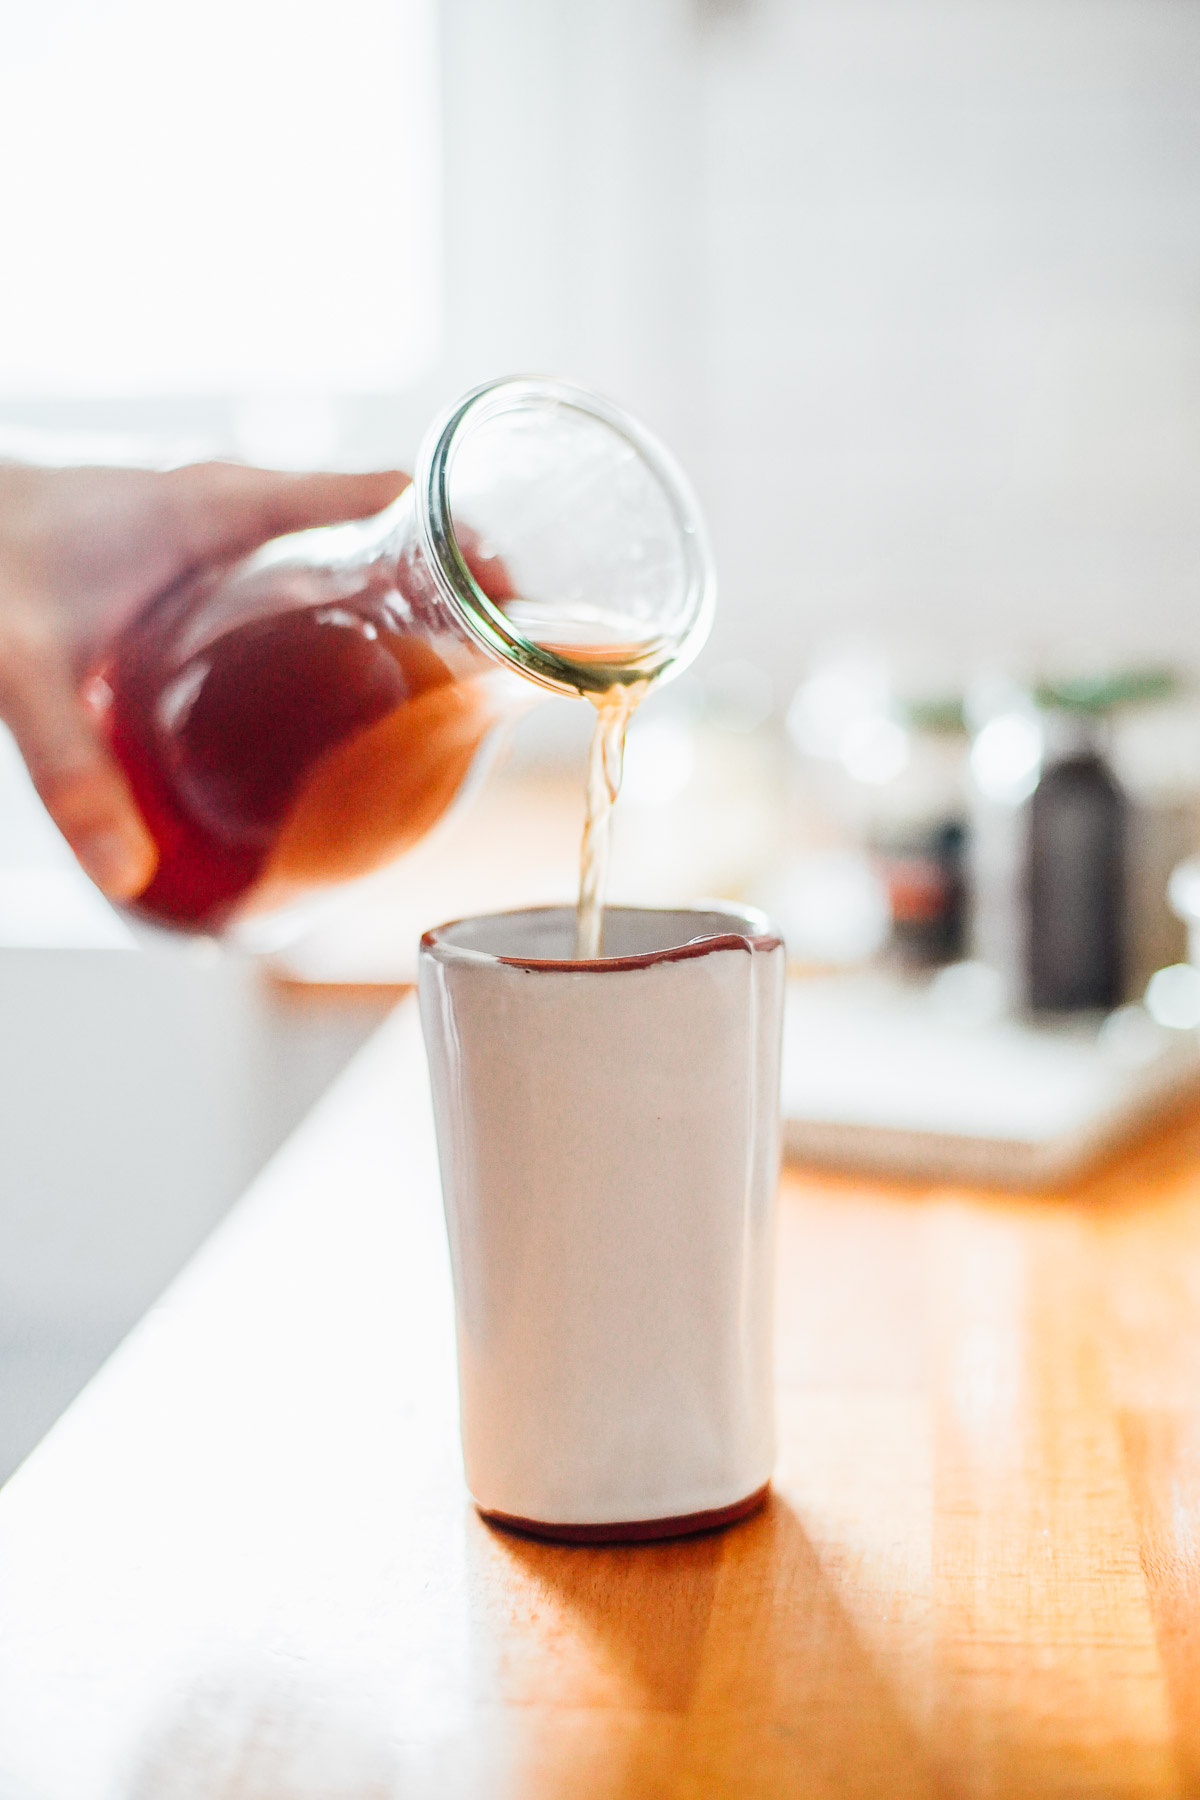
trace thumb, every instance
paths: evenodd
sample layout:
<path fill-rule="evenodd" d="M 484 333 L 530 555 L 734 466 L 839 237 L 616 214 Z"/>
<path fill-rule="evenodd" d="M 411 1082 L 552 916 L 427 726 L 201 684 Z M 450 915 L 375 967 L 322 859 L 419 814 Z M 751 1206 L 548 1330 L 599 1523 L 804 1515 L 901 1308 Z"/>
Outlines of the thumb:
<path fill-rule="evenodd" d="M 363 473 L 285 473 L 214 461 L 171 470 L 164 478 L 173 488 L 173 513 L 184 558 L 193 565 L 248 552 L 273 537 L 317 526 L 367 517 L 387 507 L 409 484 L 409 477 L 398 471 Z"/>
<path fill-rule="evenodd" d="M 158 854 L 121 770 L 102 741 L 93 720 L 76 691 L 66 660 L 55 638 L 31 621 L 26 629 L 7 630 L 0 651 L 0 716 L 10 727 L 43 803 L 87 874 L 113 899 L 131 899 L 143 891 L 153 877 Z"/>

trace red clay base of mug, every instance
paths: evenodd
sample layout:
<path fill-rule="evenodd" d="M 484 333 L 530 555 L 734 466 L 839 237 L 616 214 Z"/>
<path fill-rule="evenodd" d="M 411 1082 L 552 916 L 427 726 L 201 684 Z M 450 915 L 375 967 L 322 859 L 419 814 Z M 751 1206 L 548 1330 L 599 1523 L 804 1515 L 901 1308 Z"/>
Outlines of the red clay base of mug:
<path fill-rule="evenodd" d="M 647 1520 L 590 1524 L 552 1523 L 528 1519 L 479 1508 L 481 1516 L 490 1523 L 521 1534 L 549 1541 L 594 1545 L 651 1541 L 712 1531 L 744 1519 L 759 1509 L 767 1501 L 769 1481 L 744 1498 L 724 1507 L 683 1515 Z"/>

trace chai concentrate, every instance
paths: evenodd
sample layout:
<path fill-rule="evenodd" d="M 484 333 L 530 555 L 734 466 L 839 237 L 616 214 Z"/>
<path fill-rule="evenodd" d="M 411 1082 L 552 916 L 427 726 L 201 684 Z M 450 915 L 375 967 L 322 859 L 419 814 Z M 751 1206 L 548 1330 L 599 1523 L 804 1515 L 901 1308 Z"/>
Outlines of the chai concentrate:
<path fill-rule="evenodd" d="M 585 818 L 583 834 L 575 953 L 578 960 L 592 960 L 602 955 L 604 902 L 606 893 L 611 835 L 611 815 L 621 784 L 626 733 L 631 718 L 649 686 L 644 682 L 617 685 L 589 696 L 597 714 L 589 748 L 585 789 Z"/>

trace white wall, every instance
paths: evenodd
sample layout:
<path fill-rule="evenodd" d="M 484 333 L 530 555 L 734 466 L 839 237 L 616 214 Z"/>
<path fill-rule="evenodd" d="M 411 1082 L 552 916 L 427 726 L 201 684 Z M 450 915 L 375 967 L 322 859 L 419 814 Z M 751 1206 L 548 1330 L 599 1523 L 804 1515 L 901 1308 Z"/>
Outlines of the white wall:
<path fill-rule="evenodd" d="M 1200 660 L 1195 599 L 1200 561 L 1200 10 L 1178 0 L 750 0 L 707 38 L 703 85 L 707 138 L 710 310 L 710 495 L 726 581 L 726 632 L 737 609 L 759 653 L 791 657 L 826 622 L 884 627 L 893 640 L 952 650 L 1016 641 L 1033 652 L 1076 640 L 1084 653 L 1163 650 Z"/>
<path fill-rule="evenodd" d="M 533 0 L 453 0 L 448 6 L 449 142 L 456 344 L 471 375 L 508 364 L 560 365 L 610 388 L 671 435 L 698 477 L 715 532 L 724 596 L 716 648 L 760 658 L 788 687 L 812 641 L 833 631 L 881 631 L 916 669 L 978 660 L 1011 647 L 1028 656 L 1166 653 L 1200 661 L 1193 621 L 1200 546 L 1200 15 L 1186 0 L 623 0 L 601 8 Z"/>

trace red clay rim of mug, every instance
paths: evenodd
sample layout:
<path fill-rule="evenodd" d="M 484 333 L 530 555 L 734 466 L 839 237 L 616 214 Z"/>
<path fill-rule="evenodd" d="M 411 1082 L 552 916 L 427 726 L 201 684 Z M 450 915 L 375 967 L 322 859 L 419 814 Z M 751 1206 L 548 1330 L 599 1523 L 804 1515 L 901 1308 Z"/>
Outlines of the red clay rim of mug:
<path fill-rule="evenodd" d="M 655 1541 L 694 1535 L 723 1528 L 749 1517 L 764 1505 L 770 1493 L 769 1480 L 749 1495 L 727 1506 L 695 1513 L 649 1520 L 592 1524 L 556 1524 L 526 1519 L 479 1507 L 480 1516 L 489 1523 L 517 1534 L 545 1541 L 594 1546 Z"/>
<path fill-rule="evenodd" d="M 423 933 L 419 947 L 425 952 L 462 957 L 535 972 L 620 972 L 645 968 L 662 963 L 685 960 L 732 948 L 764 953 L 783 947 L 783 939 L 773 932 L 733 931 L 699 938 L 660 950 L 627 956 L 578 960 L 504 956 L 460 945 L 443 943 L 443 934 L 475 921 L 474 917 L 451 920 Z M 520 908 L 506 913 L 476 916 L 480 918 L 505 918 L 526 916 L 537 913 L 574 912 L 570 906 Z M 660 908 L 622 907 L 605 910 L 644 913 L 685 913 L 689 908 Z M 719 907 L 691 909 L 719 916 Z M 734 920 L 738 915 L 732 912 L 724 916 Z"/>

